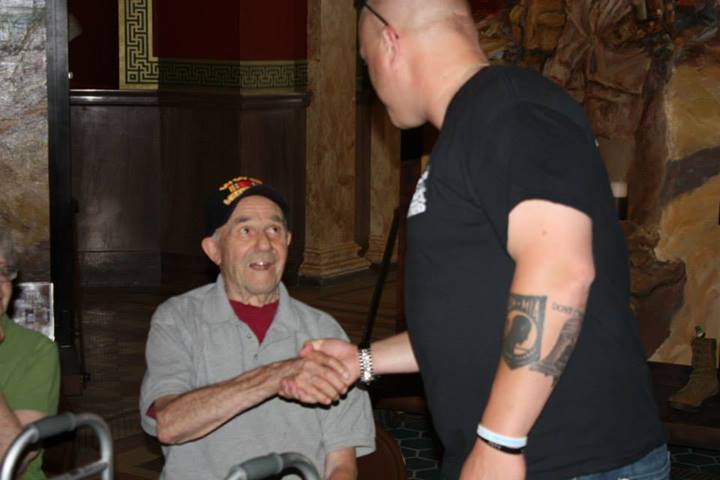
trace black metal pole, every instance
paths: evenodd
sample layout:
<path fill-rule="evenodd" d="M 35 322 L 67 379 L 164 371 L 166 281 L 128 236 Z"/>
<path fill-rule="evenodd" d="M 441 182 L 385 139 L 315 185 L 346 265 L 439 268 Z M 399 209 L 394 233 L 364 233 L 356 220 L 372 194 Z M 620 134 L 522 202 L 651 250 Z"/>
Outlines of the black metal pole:
<path fill-rule="evenodd" d="M 366 322 L 365 329 L 361 340 L 359 344 L 361 348 L 367 348 L 370 344 L 373 330 L 386 278 L 389 271 L 399 226 L 399 208 L 394 209 L 393 217 L 387 239 L 380 271 L 372 296 L 370 308 Z"/>
<path fill-rule="evenodd" d="M 50 244 L 51 248 L 51 278 L 54 284 L 55 330 L 56 340 L 59 346 L 66 349 L 73 347 L 74 331 L 74 298 L 75 278 L 73 232 L 74 213 L 72 199 L 71 161 L 70 152 L 70 122 L 68 60 L 68 25 L 67 0 L 46 0 L 48 117 L 49 137 Z"/>

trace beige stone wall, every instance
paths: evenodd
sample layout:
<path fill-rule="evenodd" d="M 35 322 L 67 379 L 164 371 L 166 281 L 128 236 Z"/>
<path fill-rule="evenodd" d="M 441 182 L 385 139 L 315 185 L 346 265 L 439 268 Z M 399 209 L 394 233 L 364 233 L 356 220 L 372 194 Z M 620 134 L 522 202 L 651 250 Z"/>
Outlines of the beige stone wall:
<path fill-rule="evenodd" d="M 671 322 L 669 336 L 650 359 L 658 361 L 685 364 L 690 364 L 691 354 L 689 339 L 693 336 L 695 324 L 703 326 L 709 337 L 720 339 L 720 218 L 720 175 L 711 173 L 720 171 L 720 155 L 714 157 L 708 153 L 709 160 L 703 162 L 711 178 L 693 181 L 702 183 L 697 187 L 670 200 L 662 211 L 658 228 L 660 239 L 654 252 L 660 260 L 679 260 L 685 263 L 687 280 L 684 289 L 684 303 Z M 720 63 L 709 58 L 699 63 L 694 60 L 677 66 L 666 89 L 667 142 L 669 163 L 679 165 L 700 152 L 713 152 L 720 147 Z"/>
<path fill-rule="evenodd" d="M 718 202 L 720 202 L 720 176 L 716 176 L 701 187 L 689 194 L 682 196 L 670 204 L 663 212 L 659 230 L 661 238 L 656 250 L 657 257 L 663 260 L 681 260 L 686 264 L 687 278 L 684 293 L 684 303 L 680 310 L 672 320 L 670 335 L 653 356 L 653 360 L 675 363 L 689 364 L 691 357 L 689 340 L 694 334 L 694 325 L 701 325 L 706 331 L 708 337 L 720 339 L 720 227 L 718 223 Z"/>
<path fill-rule="evenodd" d="M 394 210 L 399 206 L 400 159 L 400 130 L 393 126 L 385 108 L 379 100 L 375 99 L 371 108 L 370 183 L 370 228 L 367 251 L 364 257 L 373 263 L 380 263 L 383 257 L 388 234 L 392 221 Z"/>
<path fill-rule="evenodd" d="M 3 0 L 0 4 L 0 229 L 10 229 L 20 252 L 19 264 L 23 280 L 50 280 L 49 248 L 48 126 L 47 117 L 45 2 L 41 0 Z"/>
<path fill-rule="evenodd" d="M 676 161 L 705 148 L 720 146 L 720 62 L 700 65 L 694 62 L 678 65 L 674 70 L 666 91 L 666 100 L 665 107 L 667 120 L 668 158 L 672 161 Z"/>

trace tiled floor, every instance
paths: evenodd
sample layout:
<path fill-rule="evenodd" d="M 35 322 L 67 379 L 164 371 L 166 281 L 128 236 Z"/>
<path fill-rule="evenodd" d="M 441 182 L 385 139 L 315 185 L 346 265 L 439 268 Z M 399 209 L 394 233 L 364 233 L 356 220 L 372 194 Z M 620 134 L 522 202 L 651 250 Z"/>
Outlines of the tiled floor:
<path fill-rule="evenodd" d="M 382 422 L 385 429 L 392 433 L 400 445 L 406 465 L 408 480 L 440 480 L 439 462 L 441 449 L 439 442 L 434 434 L 428 417 L 415 414 L 396 414 L 392 417 L 383 415 L 386 421 Z"/>
<path fill-rule="evenodd" d="M 427 417 L 420 415 L 400 414 L 395 421 L 386 422 L 386 429 L 394 435 L 399 443 L 406 461 L 408 480 L 437 480 L 441 479 L 439 470 L 440 446 Z M 720 480 L 720 451 L 701 450 L 677 446 L 670 446 L 672 466 L 671 475 L 671 480 Z"/>
<path fill-rule="evenodd" d="M 703 480 L 704 479 L 720 479 L 720 451 L 697 449 L 679 446 L 670 446 L 670 450 L 673 464 L 673 479 Z"/>
<path fill-rule="evenodd" d="M 86 368 L 92 377 L 82 398 L 74 399 L 71 404 L 74 411 L 92 411 L 104 417 L 110 424 L 115 442 L 116 480 L 156 479 L 162 468 L 162 456 L 157 442 L 143 433 L 139 426 L 137 399 L 144 368 L 144 346 L 152 312 L 163 300 L 186 289 L 178 287 L 153 289 L 85 289 L 82 298 L 82 321 Z M 291 289 L 292 295 L 335 316 L 353 340 L 357 341 L 362 334 L 376 277 L 373 272 L 366 272 L 322 286 L 298 286 Z M 391 415 L 379 415 L 387 429 L 398 440 L 405 458 L 409 480 L 434 480 L 439 478 L 438 462 L 440 457 L 439 445 L 432 432 L 429 420 L 426 416 L 409 414 Z M 720 452 L 673 447 L 673 479 L 684 480 L 720 479 Z M 390 272 L 378 315 L 373 337 L 380 338 L 390 335 L 395 331 L 396 285 L 394 273 Z M 82 434 L 79 439 L 81 458 L 86 459 L 92 455 L 92 438 Z"/>

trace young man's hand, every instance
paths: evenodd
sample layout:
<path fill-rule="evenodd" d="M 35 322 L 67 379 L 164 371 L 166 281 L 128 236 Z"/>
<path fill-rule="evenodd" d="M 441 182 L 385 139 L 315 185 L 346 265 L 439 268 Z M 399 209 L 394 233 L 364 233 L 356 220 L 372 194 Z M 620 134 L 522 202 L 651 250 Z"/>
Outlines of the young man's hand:
<path fill-rule="evenodd" d="M 350 384 L 348 381 L 350 374 L 340 360 L 321 351 L 307 348 L 307 343 L 299 357 L 283 362 L 283 370 L 278 393 L 281 397 L 300 401 L 304 403 L 313 404 L 319 403 L 328 405 L 346 393 Z"/>
<path fill-rule="evenodd" d="M 466 459 L 461 473 L 460 480 L 524 480 L 526 471 L 524 456 L 505 453 L 495 449 L 486 444 L 482 440 L 477 440 L 475 445 Z"/>
<path fill-rule="evenodd" d="M 317 403 L 328 404 L 341 395 L 347 392 L 348 388 L 358 379 L 360 374 L 357 356 L 357 347 L 344 340 L 330 339 L 307 341 L 299 353 L 300 360 L 318 362 L 322 365 L 333 369 L 334 373 L 339 373 L 340 386 L 336 381 L 338 376 L 331 374 L 325 379 L 314 379 L 319 385 L 313 385 L 309 378 L 300 375 L 291 375 L 282 379 L 279 391 L 279 395 L 285 398 L 297 400 L 306 403 Z M 334 389 L 335 396 L 328 402 L 329 397 L 332 392 L 329 387 Z"/>

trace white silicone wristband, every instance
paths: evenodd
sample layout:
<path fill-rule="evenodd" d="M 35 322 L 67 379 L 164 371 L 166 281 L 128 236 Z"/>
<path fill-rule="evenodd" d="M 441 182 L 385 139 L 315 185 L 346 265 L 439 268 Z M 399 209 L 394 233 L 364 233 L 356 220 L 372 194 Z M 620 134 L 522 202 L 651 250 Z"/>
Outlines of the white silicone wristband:
<path fill-rule="evenodd" d="M 478 424 L 477 431 L 478 436 L 484 439 L 499 445 L 513 449 L 519 449 L 524 448 L 527 444 L 527 437 L 510 437 L 496 433 L 486 428 L 482 424 Z"/>

